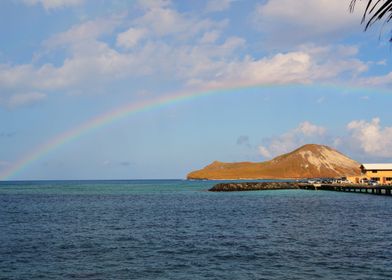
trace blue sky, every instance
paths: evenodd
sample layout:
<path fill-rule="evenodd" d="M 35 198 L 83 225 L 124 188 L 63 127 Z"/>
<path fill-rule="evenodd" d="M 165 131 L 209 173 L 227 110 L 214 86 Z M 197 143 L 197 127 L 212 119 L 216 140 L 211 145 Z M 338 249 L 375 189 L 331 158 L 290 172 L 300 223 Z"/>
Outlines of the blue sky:
<path fill-rule="evenodd" d="M 375 25 L 365 34 L 360 23 L 364 4 L 359 2 L 353 14 L 348 13 L 349 0 L 268 0 L 143 1 L 67 0 L 11 0 L 0 2 L 0 173 L 10 168 L 32 151 L 57 135 L 91 119 L 127 104 L 181 92 L 200 92 L 217 89 L 219 93 L 172 104 L 125 117 L 75 139 L 41 156 L 14 174 L 10 179 L 125 179 L 148 178 L 184 178 L 189 171 L 200 168 L 213 161 L 263 161 L 307 143 L 327 144 L 362 162 L 392 162 L 391 48 L 388 42 L 389 26 Z"/>

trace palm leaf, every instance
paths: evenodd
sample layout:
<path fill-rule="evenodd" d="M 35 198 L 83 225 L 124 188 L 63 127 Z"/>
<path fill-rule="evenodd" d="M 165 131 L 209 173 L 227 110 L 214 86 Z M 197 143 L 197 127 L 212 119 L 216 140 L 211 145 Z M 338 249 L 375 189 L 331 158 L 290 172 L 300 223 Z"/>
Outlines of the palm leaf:
<path fill-rule="evenodd" d="M 381 20 L 383 20 L 386 22 L 390 22 L 392 18 L 392 0 L 367 0 L 367 4 L 362 18 L 362 23 L 365 23 L 365 31 L 375 23 Z M 351 0 L 350 7 L 350 8 L 351 13 L 354 9 L 357 0 Z M 392 37 L 391 36 L 390 41 L 392 41 Z"/>

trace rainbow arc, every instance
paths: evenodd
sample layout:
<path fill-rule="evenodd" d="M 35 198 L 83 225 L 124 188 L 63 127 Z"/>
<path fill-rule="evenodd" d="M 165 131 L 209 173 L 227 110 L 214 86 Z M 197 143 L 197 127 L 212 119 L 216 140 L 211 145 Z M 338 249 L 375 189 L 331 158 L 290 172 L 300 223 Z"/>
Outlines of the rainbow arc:
<path fill-rule="evenodd" d="M 218 94 L 223 94 L 232 93 L 241 90 L 259 89 L 268 88 L 300 86 L 295 84 L 289 85 L 267 85 L 240 86 L 211 90 L 188 92 L 183 92 L 164 95 L 160 97 L 129 104 L 104 113 L 89 120 L 75 127 L 57 135 L 40 145 L 14 163 L 0 173 L 0 180 L 9 180 L 34 162 L 56 149 L 68 143 L 77 139 L 86 134 L 119 120 L 141 112 L 149 111 L 160 107 L 172 105 L 177 103 Z M 342 87 L 334 85 L 317 85 L 320 87 L 327 87 L 336 90 L 368 90 L 363 88 Z"/>

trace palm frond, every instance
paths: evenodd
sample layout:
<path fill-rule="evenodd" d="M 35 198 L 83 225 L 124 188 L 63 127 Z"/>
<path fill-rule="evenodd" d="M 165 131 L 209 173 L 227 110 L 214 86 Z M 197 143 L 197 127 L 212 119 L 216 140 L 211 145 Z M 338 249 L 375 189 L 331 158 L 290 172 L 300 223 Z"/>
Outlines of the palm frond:
<path fill-rule="evenodd" d="M 378 21 L 383 20 L 387 22 L 391 21 L 392 17 L 392 0 L 366 0 L 368 1 L 362 18 L 362 23 L 365 23 L 365 30 L 366 30 Z M 352 12 L 354 9 L 357 0 L 352 0 L 350 4 L 350 11 Z"/>

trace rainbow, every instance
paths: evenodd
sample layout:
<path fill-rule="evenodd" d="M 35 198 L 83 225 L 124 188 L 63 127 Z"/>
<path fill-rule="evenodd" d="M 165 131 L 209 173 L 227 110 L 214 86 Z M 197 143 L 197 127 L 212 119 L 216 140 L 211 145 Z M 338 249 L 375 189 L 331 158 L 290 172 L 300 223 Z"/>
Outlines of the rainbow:
<path fill-rule="evenodd" d="M 17 174 L 26 168 L 31 164 L 54 150 L 66 144 L 79 138 L 84 135 L 123 118 L 142 112 L 148 111 L 165 106 L 174 104 L 185 101 L 207 96 L 226 93 L 234 92 L 240 89 L 249 89 L 256 88 L 277 87 L 273 85 L 259 85 L 257 86 L 243 86 L 233 87 L 229 89 L 225 88 L 213 90 L 209 90 L 189 92 L 178 92 L 151 99 L 138 102 L 133 102 L 102 114 L 91 119 L 75 127 L 57 135 L 37 147 L 20 159 L 6 168 L 0 174 L 0 180 L 9 180 Z"/>
<path fill-rule="evenodd" d="M 211 90 L 188 92 L 182 92 L 164 95 L 160 97 L 155 98 L 138 102 L 134 102 L 104 113 L 89 120 L 71 129 L 57 135 L 35 148 L 29 153 L 8 167 L 0 173 L 0 180 L 9 180 L 31 164 L 54 150 L 91 132 L 116 121 L 135 114 L 174 104 L 181 102 L 212 95 L 231 93 L 243 89 L 254 89 L 271 88 L 295 86 L 305 86 L 300 84 L 284 85 L 265 85 L 239 86 L 228 88 L 223 88 Z M 322 85 L 320 86 L 335 89 L 342 89 L 341 87 L 334 85 Z M 364 90 L 364 88 L 342 87 L 344 89 L 357 90 Z M 309 86 L 315 86 L 314 84 Z"/>

